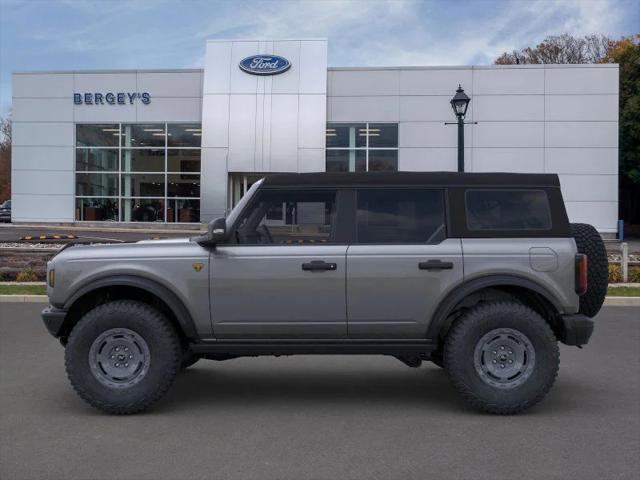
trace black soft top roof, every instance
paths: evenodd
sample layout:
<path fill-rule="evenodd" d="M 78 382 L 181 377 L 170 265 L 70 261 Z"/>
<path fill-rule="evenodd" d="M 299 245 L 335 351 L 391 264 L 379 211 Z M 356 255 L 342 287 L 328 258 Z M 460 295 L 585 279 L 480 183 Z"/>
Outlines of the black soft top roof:
<path fill-rule="evenodd" d="M 559 187 L 559 180 L 556 174 L 500 173 L 417 172 L 361 172 L 357 173 L 306 173 L 298 174 L 292 173 L 271 175 L 266 177 L 263 186 L 334 186 L 383 185 L 387 186 L 422 185 L 455 186 L 522 186 Z"/>

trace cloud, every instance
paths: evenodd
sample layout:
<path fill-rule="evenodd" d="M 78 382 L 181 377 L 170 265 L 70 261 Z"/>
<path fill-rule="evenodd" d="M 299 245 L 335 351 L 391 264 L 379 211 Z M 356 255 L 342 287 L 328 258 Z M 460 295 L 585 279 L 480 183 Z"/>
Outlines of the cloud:
<path fill-rule="evenodd" d="M 1 111 L 7 111 L 10 97 L 10 72 L 18 70 L 121 68 L 190 68 L 203 66 L 206 38 L 329 38 L 329 65 L 336 66 L 416 65 L 457 65 L 490 63 L 503 52 L 536 44 L 549 34 L 570 33 L 576 35 L 600 33 L 615 37 L 637 32 L 640 21 L 640 4 L 635 0 L 450 0 L 327 0 L 279 1 L 137 0 L 126 2 L 109 2 L 93 0 L 24 1 L 0 0 Z"/>

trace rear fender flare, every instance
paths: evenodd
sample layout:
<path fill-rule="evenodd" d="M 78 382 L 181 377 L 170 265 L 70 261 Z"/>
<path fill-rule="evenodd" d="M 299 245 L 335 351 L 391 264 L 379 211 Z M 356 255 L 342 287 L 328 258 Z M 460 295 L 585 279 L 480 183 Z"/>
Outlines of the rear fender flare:
<path fill-rule="evenodd" d="M 449 322 L 448 317 L 454 310 L 456 306 L 468 296 L 474 293 L 489 287 L 505 287 L 514 286 L 524 288 L 538 294 L 550 303 L 557 312 L 561 312 L 561 304 L 557 298 L 546 288 L 531 280 L 515 275 L 510 275 L 503 274 L 485 276 L 461 283 L 452 290 L 439 304 L 428 327 L 427 334 L 428 339 L 438 339 L 442 331 L 448 327 Z"/>

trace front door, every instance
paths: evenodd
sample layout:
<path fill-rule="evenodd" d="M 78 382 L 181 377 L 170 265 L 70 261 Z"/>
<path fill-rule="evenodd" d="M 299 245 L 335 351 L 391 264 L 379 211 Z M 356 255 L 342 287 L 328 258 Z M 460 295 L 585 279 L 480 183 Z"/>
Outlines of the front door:
<path fill-rule="evenodd" d="M 381 189 L 373 188 L 357 190 L 356 242 L 348 248 L 347 259 L 348 332 L 350 338 L 379 338 L 424 339 L 430 319 L 443 294 L 463 279 L 461 239 L 447 239 L 443 190 L 425 188 Z"/>
<path fill-rule="evenodd" d="M 262 189 L 240 215 L 235 225 L 230 227 L 230 244 L 218 245 L 211 255 L 211 307 L 214 335 L 218 338 L 343 338 L 347 336 L 345 283 L 347 246 L 338 244 L 336 234 L 336 190 Z"/>

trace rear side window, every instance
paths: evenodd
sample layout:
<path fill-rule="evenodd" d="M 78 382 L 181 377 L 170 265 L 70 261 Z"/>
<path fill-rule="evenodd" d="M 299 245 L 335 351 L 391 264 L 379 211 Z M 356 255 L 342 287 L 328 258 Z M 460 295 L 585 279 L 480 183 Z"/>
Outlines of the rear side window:
<path fill-rule="evenodd" d="M 550 207 L 547 192 L 543 190 L 525 189 L 479 189 L 475 190 L 467 190 L 465 194 L 465 200 L 467 228 L 471 231 L 485 231 L 496 230 L 500 231 L 519 230 L 550 230 L 552 226 Z"/>
<path fill-rule="evenodd" d="M 439 189 L 369 189 L 357 191 L 357 243 L 366 244 L 431 243 L 440 243 L 446 236 L 443 191 Z"/>

